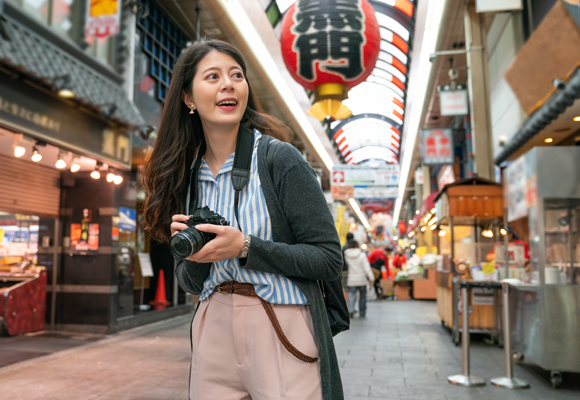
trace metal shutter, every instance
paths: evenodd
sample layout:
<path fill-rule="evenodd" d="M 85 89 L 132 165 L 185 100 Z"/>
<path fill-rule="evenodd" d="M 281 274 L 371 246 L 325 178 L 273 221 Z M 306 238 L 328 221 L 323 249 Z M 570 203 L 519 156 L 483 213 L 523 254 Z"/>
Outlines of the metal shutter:
<path fill-rule="evenodd" d="M 13 157 L 0 155 L 0 211 L 19 213 L 41 216 L 54 217 L 59 215 L 60 197 L 60 171 Z"/>

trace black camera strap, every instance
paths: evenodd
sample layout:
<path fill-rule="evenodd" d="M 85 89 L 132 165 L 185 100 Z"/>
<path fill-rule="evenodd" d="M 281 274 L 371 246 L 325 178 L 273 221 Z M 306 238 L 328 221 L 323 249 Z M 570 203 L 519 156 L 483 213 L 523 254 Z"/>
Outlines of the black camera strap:
<path fill-rule="evenodd" d="M 249 182 L 252 157 L 254 145 L 254 133 L 240 126 L 237 141 L 231 178 L 233 187 L 235 191 L 234 198 L 234 211 L 238 227 L 242 231 L 239 220 L 239 216 L 238 212 L 240 193 Z"/>
<path fill-rule="evenodd" d="M 239 216 L 238 212 L 240 193 L 247 185 L 249 181 L 254 143 L 254 133 L 240 125 L 236 146 L 233 166 L 231 180 L 235 192 L 234 196 L 234 211 L 238 227 L 241 232 L 241 226 L 239 222 Z M 206 149 L 204 142 L 199 149 L 195 163 L 190 174 L 190 184 L 188 196 L 186 201 L 189 215 L 193 215 L 198 205 L 197 190 L 199 168 L 201 167 L 202 157 Z"/>

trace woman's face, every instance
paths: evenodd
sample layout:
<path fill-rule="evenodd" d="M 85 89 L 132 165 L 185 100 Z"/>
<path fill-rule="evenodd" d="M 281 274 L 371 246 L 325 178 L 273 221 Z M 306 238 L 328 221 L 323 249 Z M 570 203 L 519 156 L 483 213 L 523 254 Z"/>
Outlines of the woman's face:
<path fill-rule="evenodd" d="M 214 50 L 206 55 L 199 63 L 194 77 L 192 95 L 184 95 L 184 101 L 190 109 L 192 105 L 198 114 L 205 128 L 213 125 L 238 125 L 246 109 L 248 98 L 248 85 L 240 65 L 230 56 L 224 53 Z"/>

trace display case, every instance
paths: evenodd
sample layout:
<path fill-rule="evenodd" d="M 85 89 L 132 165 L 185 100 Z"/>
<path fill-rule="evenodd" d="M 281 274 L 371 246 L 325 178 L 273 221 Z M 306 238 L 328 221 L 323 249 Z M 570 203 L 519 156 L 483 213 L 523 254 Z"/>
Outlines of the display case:
<path fill-rule="evenodd" d="M 512 337 L 514 350 L 545 369 L 552 371 L 552 379 L 555 387 L 561 380 L 561 372 L 580 372 L 580 342 L 577 337 L 580 329 L 580 220 L 580 147 L 536 147 L 509 166 L 506 171 L 510 204 L 508 215 L 511 219 L 525 213 L 529 222 L 530 244 L 530 272 L 523 284 L 516 286 L 517 290 L 512 291 L 511 303 L 513 319 Z"/>
<path fill-rule="evenodd" d="M 460 295 L 459 284 L 460 280 L 471 280 L 476 273 L 484 273 L 482 266 L 489 262 L 488 257 L 492 252 L 500 234 L 503 218 L 503 193 L 501 185 L 491 181 L 475 177 L 446 185 L 436 198 L 436 207 L 434 224 L 438 227 L 440 254 L 450 256 L 449 270 L 436 271 L 438 313 L 442 323 L 451 327 L 453 343 L 458 344 L 462 325 L 460 316 L 463 311 L 463 300 Z M 482 289 L 475 289 L 470 292 L 471 313 L 469 318 L 470 332 L 483 332 L 498 337 L 500 330 L 500 314 L 498 304 L 498 295 L 494 290 Z"/>

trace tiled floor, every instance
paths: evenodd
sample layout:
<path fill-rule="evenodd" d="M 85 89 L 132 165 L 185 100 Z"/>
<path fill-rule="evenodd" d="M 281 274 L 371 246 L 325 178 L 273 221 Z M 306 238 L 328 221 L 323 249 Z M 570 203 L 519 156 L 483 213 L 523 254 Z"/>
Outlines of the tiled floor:
<path fill-rule="evenodd" d="M 378 398 L 397 400 L 404 399 L 438 400 L 563 399 L 580 399 L 580 375 L 565 374 L 562 389 L 553 389 L 549 381 L 549 374 L 530 364 L 515 367 L 515 375 L 531 383 L 531 389 L 516 391 L 498 389 L 488 384 L 481 388 L 463 388 L 450 385 L 446 380 L 447 375 L 460 373 L 461 350 L 451 344 L 449 333 L 441 327 L 434 302 L 398 302 L 387 300 L 370 302 L 366 319 L 353 319 L 351 330 L 337 336 L 335 340 L 340 363 L 346 399 L 351 400 Z M 16 365 L 0 368 L 0 399 L 20 400 L 41 399 L 47 400 L 86 399 L 128 400 L 187 399 L 187 393 L 190 352 L 189 335 L 189 316 L 185 316 L 129 332 L 75 349 L 68 349 L 63 357 L 56 355 L 27 362 L 26 367 L 18 369 Z M 474 339 L 472 355 L 472 374 L 487 379 L 503 375 L 503 350 Z"/>

